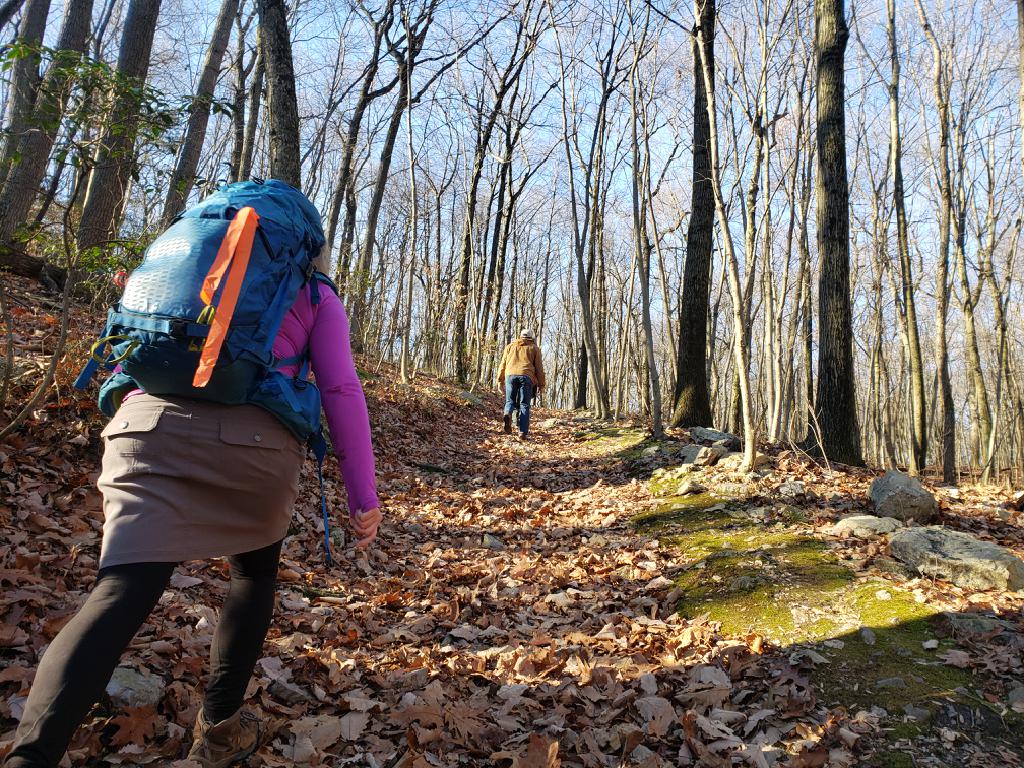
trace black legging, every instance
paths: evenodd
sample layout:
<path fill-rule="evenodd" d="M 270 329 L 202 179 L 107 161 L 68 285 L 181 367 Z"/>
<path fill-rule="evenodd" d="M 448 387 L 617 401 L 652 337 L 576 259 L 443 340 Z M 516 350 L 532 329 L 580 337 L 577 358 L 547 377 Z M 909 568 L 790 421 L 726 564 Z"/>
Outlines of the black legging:
<path fill-rule="evenodd" d="M 55 768 L 61 759 L 77 727 L 104 690 L 122 654 L 167 587 L 176 563 L 138 563 L 101 568 L 93 590 L 82 608 L 50 644 L 41 661 L 16 734 L 15 746 L 4 763 L 5 768 Z M 205 719 L 213 723 L 230 717 L 239 709 L 271 621 L 281 541 L 262 549 L 230 557 L 230 584 L 211 647 L 211 671 L 204 702 Z"/>

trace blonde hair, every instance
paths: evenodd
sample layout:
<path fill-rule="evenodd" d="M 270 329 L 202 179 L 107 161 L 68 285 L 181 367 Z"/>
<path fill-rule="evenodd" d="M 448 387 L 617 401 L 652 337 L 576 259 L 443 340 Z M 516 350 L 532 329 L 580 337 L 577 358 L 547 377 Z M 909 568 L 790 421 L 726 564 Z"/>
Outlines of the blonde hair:
<path fill-rule="evenodd" d="M 325 243 L 313 260 L 313 266 L 315 270 L 329 276 L 331 265 L 331 249 L 329 244 Z"/>

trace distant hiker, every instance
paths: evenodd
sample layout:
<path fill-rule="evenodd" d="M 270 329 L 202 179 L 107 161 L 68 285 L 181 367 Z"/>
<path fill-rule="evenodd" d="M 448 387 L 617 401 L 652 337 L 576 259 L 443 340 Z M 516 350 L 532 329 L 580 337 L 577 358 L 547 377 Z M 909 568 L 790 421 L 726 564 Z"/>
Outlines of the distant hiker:
<path fill-rule="evenodd" d="M 105 520 L 97 579 L 85 604 L 49 645 L 39 664 L 5 768 L 56 768 L 77 727 L 104 691 L 122 653 L 167 588 L 178 562 L 227 556 L 231 581 L 213 637 L 205 699 L 195 723 L 189 758 L 205 768 L 227 768 L 260 747 L 261 725 L 241 705 L 272 618 L 282 542 L 288 530 L 305 453 L 301 440 L 318 438 L 321 399 L 342 472 L 359 547 L 372 544 L 381 521 L 367 408 L 349 345 L 349 325 L 342 302 L 320 270 L 326 269 L 320 214 L 300 192 L 280 182 L 230 184 L 179 219 L 148 249 L 145 261 L 127 281 L 124 297 L 111 313 L 107 334 L 94 348 L 93 359 L 119 366 L 101 391 L 107 411 L 116 411 L 103 432 L 104 450 L 98 486 L 103 496 Z M 241 399 L 230 405 L 215 398 L 250 374 Z M 188 308 L 189 323 L 165 311 L 148 314 L 161 304 Z M 203 388 L 203 363 L 213 368 L 208 388 Z M 185 380 L 192 397 L 166 394 L 183 386 Z M 202 291 L 188 279 L 189 269 L 203 281 Z M 102 354 L 106 343 L 115 345 L 109 358 Z M 196 317 L 201 295 L 206 308 Z"/>
<path fill-rule="evenodd" d="M 512 415 L 515 411 L 518 415 L 517 426 L 522 440 L 526 439 L 529 431 L 530 409 L 534 395 L 545 387 L 546 382 L 540 349 L 535 342 L 533 334 L 529 329 L 523 329 L 518 339 L 508 344 L 504 350 L 499 368 L 497 386 L 504 389 L 506 400 L 503 419 L 505 433 L 512 434 Z"/>

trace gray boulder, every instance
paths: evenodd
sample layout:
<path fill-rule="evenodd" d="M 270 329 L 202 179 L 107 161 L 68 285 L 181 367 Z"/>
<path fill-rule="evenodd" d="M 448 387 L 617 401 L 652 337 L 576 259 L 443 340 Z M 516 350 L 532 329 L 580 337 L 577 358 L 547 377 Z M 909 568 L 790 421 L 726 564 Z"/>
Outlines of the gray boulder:
<path fill-rule="evenodd" d="M 874 480 L 871 485 L 869 495 L 874 505 L 876 514 L 883 517 L 889 517 L 905 521 L 913 519 L 919 522 L 929 522 L 936 514 L 938 509 L 935 497 L 921 486 L 916 479 L 898 471 L 889 471 L 883 476 Z"/>
<path fill-rule="evenodd" d="M 840 520 L 832 526 L 831 533 L 839 537 L 847 534 L 861 538 L 866 538 L 893 533 L 903 527 L 903 523 L 897 519 L 885 517 L 877 517 L 869 515 L 851 515 Z"/>
<path fill-rule="evenodd" d="M 901 561 L 924 576 L 942 578 L 964 588 L 981 589 L 1024 590 L 1024 561 L 1005 548 L 989 542 L 982 541 L 965 533 L 949 530 L 939 526 L 906 528 L 893 535 L 889 541 L 891 553 Z"/>
<path fill-rule="evenodd" d="M 709 428 L 699 427 L 694 427 L 690 429 L 691 439 L 695 441 L 705 441 L 714 443 L 724 441 L 726 446 L 733 450 L 739 450 L 741 446 L 741 440 L 738 436 L 725 432 Z"/>
<path fill-rule="evenodd" d="M 161 700 L 165 687 L 165 683 L 161 678 L 141 673 L 130 667 L 118 667 L 114 672 L 106 688 L 106 692 L 117 706 L 124 707 L 156 706 Z"/>

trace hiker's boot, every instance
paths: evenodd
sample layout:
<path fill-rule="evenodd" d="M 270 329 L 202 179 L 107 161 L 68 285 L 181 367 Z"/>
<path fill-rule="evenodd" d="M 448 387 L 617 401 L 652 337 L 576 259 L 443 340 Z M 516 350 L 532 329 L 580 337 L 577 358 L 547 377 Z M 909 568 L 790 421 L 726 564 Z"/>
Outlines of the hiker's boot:
<path fill-rule="evenodd" d="M 204 768 L 227 768 L 251 755 L 258 748 L 260 739 L 260 727 L 258 719 L 251 713 L 240 709 L 232 717 L 214 724 L 208 722 L 202 711 L 198 714 L 194 728 L 192 745 L 187 759 L 197 762 Z"/>
<path fill-rule="evenodd" d="M 512 420 L 511 414 L 505 414 L 503 418 L 504 428 L 504 432 L 507 434 L 512 434 L 511 418 Z"/>

